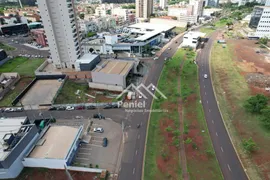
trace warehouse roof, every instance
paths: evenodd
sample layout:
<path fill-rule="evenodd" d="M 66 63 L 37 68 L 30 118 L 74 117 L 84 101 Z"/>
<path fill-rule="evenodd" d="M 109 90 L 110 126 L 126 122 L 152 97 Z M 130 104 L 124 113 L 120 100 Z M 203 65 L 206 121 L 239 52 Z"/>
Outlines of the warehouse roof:
<path fill-rule="evenodd" d="M 98 65 L 97 66 L 92 72 L 100 72 L 108 74 L 116 74 L 123 75 L 128 74 L 133 65 L 133 63 L 131 60 L 130 62 L 128 61 L 108 60 L 106 61 L 102 63 L 102 62 Z"/>
<path fill-rule="evenodd" d="M 28 157 L 31 158 L 37 158 L 58 159 L 65 159 L 65 158 L 69 152 L 70 149 L 75 140 L 79 135 L 80 129 L 82 128 L 77 128 L 65 126 L 51 126 L 39 141 Z"/>

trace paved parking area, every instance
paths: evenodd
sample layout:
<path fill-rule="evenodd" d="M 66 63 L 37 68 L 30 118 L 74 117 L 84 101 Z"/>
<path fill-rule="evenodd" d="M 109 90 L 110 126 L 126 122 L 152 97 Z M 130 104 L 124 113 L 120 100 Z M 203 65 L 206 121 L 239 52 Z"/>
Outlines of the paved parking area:
<path fill-rule="evenodd" d="M 63 83 L 56 80 L 38 80 L 25 95 L 22 100 L 23 105 L 27 106 L 28 105 L 34 105 L 47 104 L 51 104 L 51 102 L 57 91 L 61 85 Z"/>
<path fill-rule="evenodd" d="M 111 172 L 114 172 L 117 165 L 117 163 L 119 156 L 120 146 L 122 142 L 122 131 L 121 124 L 120 124 L 108 119 L 104 120 L 98 120 L 94 119 L 93 124 L 91 129 L 95 127 L 101 127 L 105 130 L 104 131 L 103 133 L 96 133 L 92 131 L 91 130 L 88 136 L 91 137 L 88 144 L 81 144 L 74 162 L 75 163 L 89 167 L 90 163 L 95 168 L 97 164 L 100 168 L 106 169 Z M 108 140 L 108 144 L 107 148 L 102 146 L 103 139 L 105 136 Z"/>

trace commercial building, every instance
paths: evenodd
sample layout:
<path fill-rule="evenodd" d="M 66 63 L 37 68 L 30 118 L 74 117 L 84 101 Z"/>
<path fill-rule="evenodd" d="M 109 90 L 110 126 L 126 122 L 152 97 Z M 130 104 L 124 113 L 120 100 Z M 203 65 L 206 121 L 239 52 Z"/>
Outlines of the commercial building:
<path fill-rule="evenodd" d="M 256 29 L 256 31 L 254 35 L 256 37 L 260 37 L 258 38 L 265 37 L 270 37 L 270 6 L 258 6 L 254 7 L 251 17 L 249 25 L 250 28 Z"/>
<path fill-rule="evenodd" d="M 59 69 L 64 68 L 75 68 L 75 64 L 76 60 L 82 56 L 81 46 L 80 44 L 81 36 L 79 32 L 79 26 L 77 25 L 77 21 L 74 4 L 74 0 L 59 0 L 55 1 L 47 0 L 37 0 L 39 9 L 42 17 L 42 21 L 44 26 L 45 32 L 49 46 L 52 59 L 54 66 Z"/>
<path fill-rule="evenodd" d="M 43 46 L 47 46 L 47 44 L 48 46 L 46 37 L 45 32 L 45 30 L 43 29 L 33 29 L 29 31 L 31 32 L 30 33 L 33 40 L 38 44 Z"/>
<path fill-rule="evenodd" d="M 126 80 L 127 76 L 134 66 L 135 63 L 132 61 L 111 60 L 110 60 L 100 62 L 92 72 L 91 71 L 92 77 L 92 82 L 89 82 L 89 86 L 90 88 L 101 89 L 105 89 L 115 91 L 121 91 L 125 89 L 126 87 Z"/>
<path fill-rule="evenodd" d="M 7 93 L 11 91 L 15 84 L 19 81 L 20 77 L 18 73 L 2 73 L 0 76 L 0 99 L 2 99 Z"/>
<path fill-rule="evenodd" d="M 0 127 L 0 142 L 1 140 L 0 147 L 0 179 L 5 179 L 14 178 L 18 176 L 24 167 L 22 161 L 25 156 L 29 150 L 33 147 L 39 135 L 39 131 L 35 124 L 30 124 L 29 120 L 25 117 L 17 117 L 15 118 L 1 118 L 0 121 L 1 126 Z"/>
<path fill-rule="evenodd" d="M 195 50 L 198 46 L 200 42 L 201 38 L 205 36 L 205 33 L 197 32 L 193 31 L 189 31 L 191 32 L 186 33 L 183 38 L 182 47 L 188 47 L 195 48 Z"/>
<path fill-rule="evenodd" d="M 6 35 L 19 34 L 25 34 L 29 32 L 29 28 L 28 28 L 27 24 L 13 24 L 9 25 L 5 25 L 1 26 L 1 30 L 2 34 Z"/>
<path fill-rule="evenodd" d="M 148 19 L 153 12 L 153 0 L 136 0 L 136 16 L 137 18 L 141 18 Z"/>
<path fill-rule="evenodd" d="M 166 5 L 167 7 L 168 1 L 166 0 L 160 0 L 159 5 L 159 7 L 162 7 L 160 8 L 165 9 Z"/>
<path fill-rule="evenodd" d="M 75 62 L 75 70 L 78 71 L 89 71 L 93 70 L 96 66 L 101 60 L 100 55 L 95 54 L 91 54 L 87 53 L 83 55 L 80 59 Z"/>
<path fill-rule="evenodd" d="M 48 126 L 42 133 L 37 143 L 27 155 L 22 162 L 25 167 L 38 167 L 54 169 L 63 169 L 67 166 L 70 165 L 76 153 L 78 146 L 80 142 L 80 137 L 82 133 L 83 128 L 82 126 L 78 128 L 65 126 Z"/>

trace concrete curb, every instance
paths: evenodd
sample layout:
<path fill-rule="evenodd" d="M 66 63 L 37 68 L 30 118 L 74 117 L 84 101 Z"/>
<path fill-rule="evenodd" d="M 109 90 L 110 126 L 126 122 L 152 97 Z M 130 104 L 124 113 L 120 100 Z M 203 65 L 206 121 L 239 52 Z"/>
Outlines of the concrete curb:
<path fill-rule="evenodd" d="M 230 139 L 232 145 L 235 151 L 241 165 L 248 179 L 250 180 L 250 178 L 246 172 L 246 170 L 242 162 L 242 160 L 241 160 L 238 152 L 237 149 L 236 149 L 231 137 L 230 132 L 229 134 L 228 128 L 224 122 L 224 120 L 222 112 L 220 109 L 219 104 L 217 100 L 218 100 L 216 94 L 215 87 L 214 89 L 212 78 L 213 80 L 212 76 L 211 61 L 212 48 L 214 44 L 212 44 L 210 51 L 209 65 L 209 69 L 210 73 L 211 82 L 213 89 L 214 94 L 217 104 L 217 106 L 219 110 L 223 123 L 226 129 L 228 135 Z M 215 43 L 214 41 L 213 43 Z"/>

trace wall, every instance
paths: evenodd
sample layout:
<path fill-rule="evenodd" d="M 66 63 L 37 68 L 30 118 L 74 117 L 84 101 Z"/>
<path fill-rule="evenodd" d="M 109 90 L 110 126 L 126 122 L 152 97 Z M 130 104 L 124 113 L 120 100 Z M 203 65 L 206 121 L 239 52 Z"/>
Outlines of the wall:
<path fill-rule="evenodd" d="M 92 75 L 92 79 L 94 83 L 109 84 L 107 85 L 122 86 L 124 89 L 125 87 L 125 83 L 126 85 L 125 81 L 127 80 L 125 80 L 123 75 L 113 74 L 109 74 L 101 72 L 94 72 L 93 70 Z"/>
<path fill-rule="evenodd" d="M 46 159 L 30 158 L 24 158 L 24 160 L 22 162 L 25 167 L 40 167 L 52 169 L 64 169 L 64 165 L 66 165 L 66 160 L 62 159 Z"/>
<path fill-rule="evenodd" d="M 97 83 L 89 82 L 88 84 L 90 88 L 99 89 L 114 91 L 122 92 L 124 89 L 122 86 L 109 85 Z"/>
<path fill-rule="evenodd" d="M 62 72 L 43 72 L 44 69 L 49 63 L 47 60 L 45 61 L 36 69 L 35 74 L 37 76 L 46 75 L 44 76 L 49 75 L 62 75 Z"/>
<path fill-rule="evenodd" d="M 73 171 L 89 172 L 93 172 L 100 173 L 103 171 L 106 171 L 106 169 L 102 169 L 92 168 L 76 167 L 72 166 L 68 166 L 67 169 Z"/>

